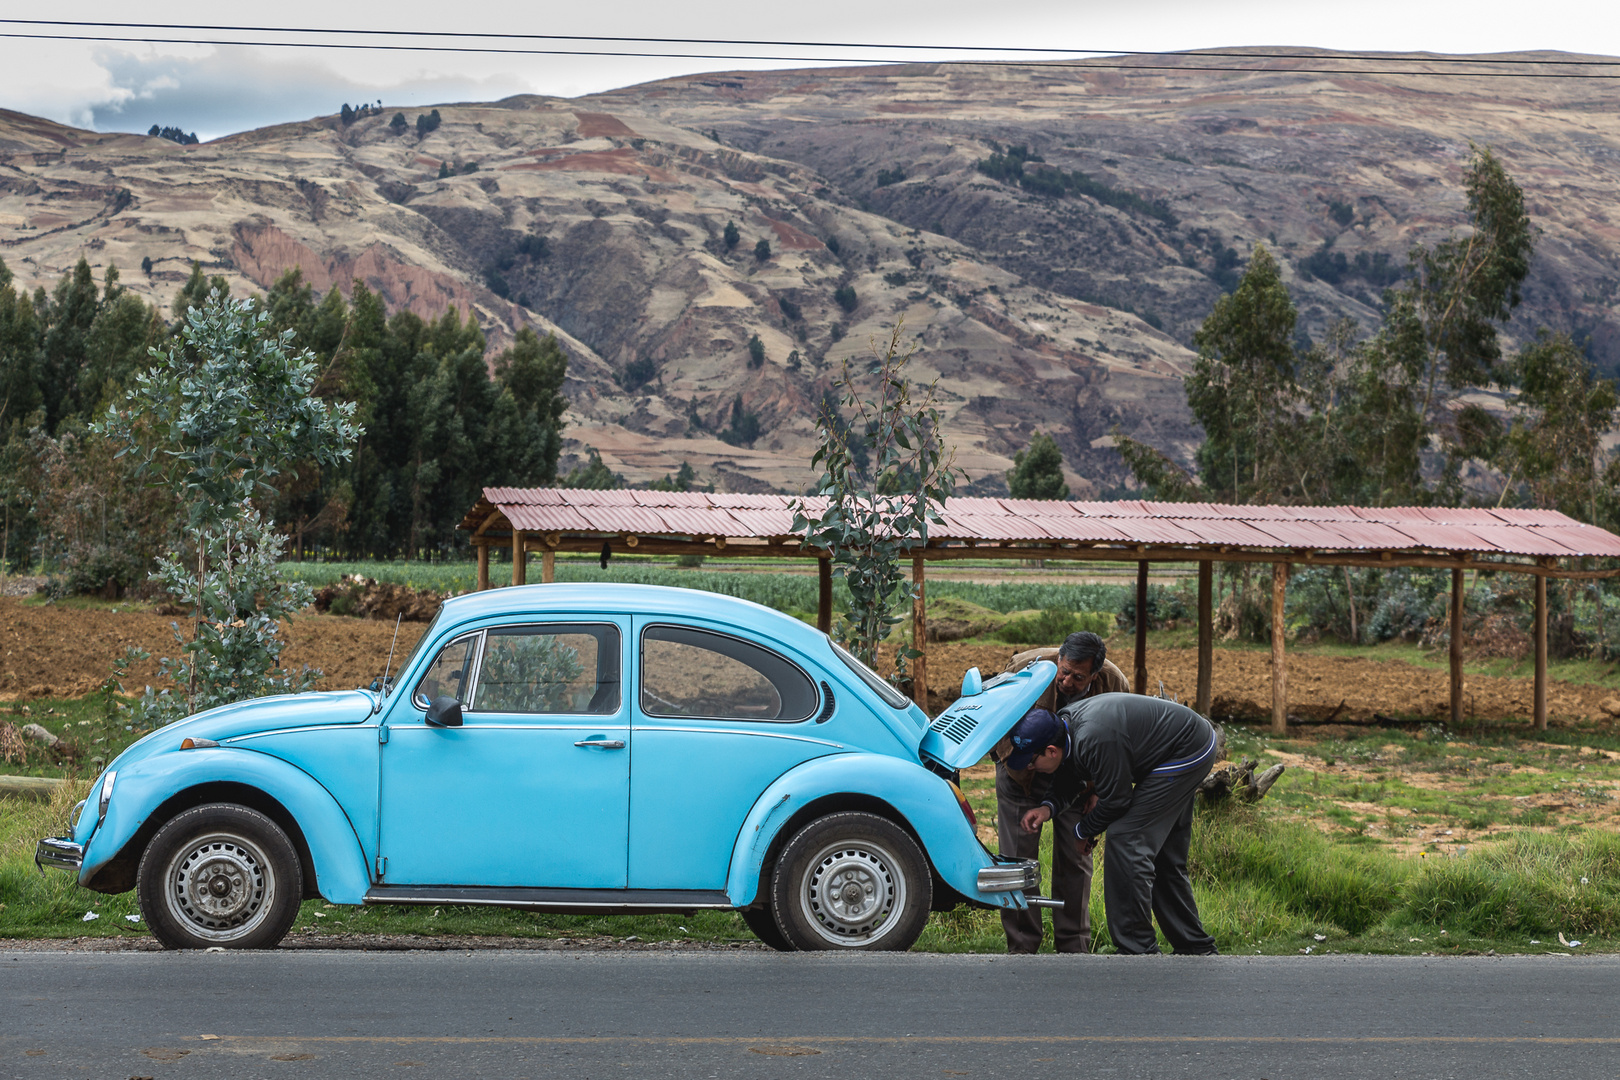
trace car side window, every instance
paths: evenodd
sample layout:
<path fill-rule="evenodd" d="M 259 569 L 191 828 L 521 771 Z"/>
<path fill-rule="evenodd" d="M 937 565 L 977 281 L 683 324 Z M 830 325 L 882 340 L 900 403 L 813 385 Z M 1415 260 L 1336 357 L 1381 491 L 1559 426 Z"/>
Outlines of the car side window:
<path fill-rule="evenodd" d="M 806 719 L 815 712 L 820 700 L 814 683 L 798 665 L 767 649 L 728 635 L 678 626 L 656 625 L 647 627 L 642 636 L 640 704 L 647 716 L 679 718 L 684 717 L 768 721 L 794 721 Z"/>
<path fill-rule="evenodd" d="M 480 634 L 475 633 L 458 639 L 445 646 L 429 665 L 416 687 L 413 699 L 419 707 L 425 708 L 436 698 L 446 695 L 454 696 L 466 706 L 470 698 L 468 679 Z"/>
<path fill-rule="evenodd" d="M 620 634 L 613 625 L 571 624 L 542 624 L 493 628 L 488 631 L 483 659 L 480 665 L 473 707 L 479 711 L 514 713 L 608 715 L 618 712 L 620 704 Z"/>

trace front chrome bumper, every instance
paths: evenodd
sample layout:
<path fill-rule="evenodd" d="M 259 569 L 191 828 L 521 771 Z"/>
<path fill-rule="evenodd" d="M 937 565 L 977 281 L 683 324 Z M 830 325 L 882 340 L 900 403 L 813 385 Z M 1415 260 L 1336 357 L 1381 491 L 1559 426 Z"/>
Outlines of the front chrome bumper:
<path fill-rule="evenodd" d="M 1017 891 L 1028 891 L 1038 889 L 1040 884 L 1040 868 L 1037 862 L 1030 860 L 1011 860 L 978 870 L 977 887 L 982 892 Z"/>
<path fill-rule="evenodd" d="M 66 837 L 49 837 L 39 840 L 36 849 L 35 861 L 42 873 L 47 865 L 76 873 L 81 869 L 83 858 L 83 846 Z"/>

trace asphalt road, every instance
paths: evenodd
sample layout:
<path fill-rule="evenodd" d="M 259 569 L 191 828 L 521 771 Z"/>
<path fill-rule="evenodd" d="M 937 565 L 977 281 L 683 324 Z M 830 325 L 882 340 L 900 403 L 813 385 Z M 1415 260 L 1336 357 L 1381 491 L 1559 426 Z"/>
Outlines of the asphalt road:
<path fill-rule="evenodd" d="M 477 1077 L 796 1078 L 829 1077 L 1346 1078 L 1617 1077 L 1620 1068 L 1620 958 L 1536 957 L 1502 958 L 1189 958 L 792 955 L 749 953 L 392 953 L 283 951 L 264 953 L 0 953 L 0 1078 L 222 1078 Z"/>

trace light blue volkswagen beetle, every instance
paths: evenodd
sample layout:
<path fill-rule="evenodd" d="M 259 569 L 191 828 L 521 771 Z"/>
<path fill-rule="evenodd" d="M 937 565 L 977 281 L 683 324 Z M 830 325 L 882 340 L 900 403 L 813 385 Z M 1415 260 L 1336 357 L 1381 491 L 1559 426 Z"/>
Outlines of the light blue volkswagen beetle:
<path fill-rule="evenodd" d="M 1007 909 L 1040 902 L 1036 864 L 994 856 L 978 841 L 955 771 L 980 759 L 1052 682 L 1056 668 L 1046 662 L 983 683 L 970 671 L 960 700 L 934 721 L 825 635 L 773 609 L 711 593 L 635 585 L 546 585 L 485 591 L 447 601 L 395 678 L 372 689 L 263 698 L 209 710 L 145 736 L 111 763 L 78 811 L 71 836 L 40 840 L 35 861 L 76 871 L 82 886 L 109 894 L 134 888 L 151 931 L 168 948 L 273 946 L 288 932 L 305 897 L 345 904 L 477 904 L 579 914 L 737 909 L 759 938 L 779 949 L 909 949 L 932 911 L 967 904 Z"/>

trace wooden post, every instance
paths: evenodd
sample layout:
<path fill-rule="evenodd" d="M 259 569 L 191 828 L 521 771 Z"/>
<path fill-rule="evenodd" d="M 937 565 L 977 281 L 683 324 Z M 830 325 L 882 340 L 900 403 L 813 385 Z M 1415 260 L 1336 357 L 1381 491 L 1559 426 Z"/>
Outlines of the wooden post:
<path fill-rule="evenodd" d="M 926 714 L 928 710 L 928 697 L 926 655 L 926 610 L 925 587 L 925 563 L 922 554 L 914 555 L 913 574 L 915 593 L 913 612 L 914 648 L 921 654 L 912 660 L 913 699 Z"/>
<path fill-rule="evenodd" d="M 518 586 L 526 584 L 526 565 L 525 532 L 514 528 L 512 535 L 512 585 Z"/>
<path fill-rule="evenodd" d="M 1212 605 L 1212 560 L 1203 560 L 1198 565 L 1198 627 L 1197 682 L 1195 711 L 1206 718 L 1209 714 L 1212 702 L 1212 650 L 1213 628 Z"/>
<path fill-rule="evenodd" d="M 1538 573 L 1535 577 L 1535 630 L 1534 723 L 1537 730 L 1547 730 L 1547 675 L 1548 659 L 1547 578 Z"/>
<path fill-rule="evenodd" d="M 1461 569 L 1453 569 L 1451 585 L 1450 634 L 1449 658 L 1450 662 L 1450 721 L 1454 731 L 1462 726 L 1463 699 L 1463 610 L 1464 596 L 1463 573 Z"/>
<path fill-rule="evenodd" d="M 548 547 L 542 551 L 542 583 L 550 584 L 555 582 L 555 550 Z"/>
<path fill-rule="evenodd" d="M 1273 568 L 1272 627 L 1272 680 L 1273 684 L 1272 729 L 1273 734 L 1286 734 L 1287 724 L 1287 701 L 1285 647 L 1286 625 L 1285 606 L 1286 586 L 1289 575 L 1289 564 L 1277 561 Z"/>
<path fill-rule="evenodd" d="M 817 628 L 824 633 L 830 633 L 832 619 L 833 585 L 830 558 L 824 557 L 818 559 L 818 605 Z"/>
<path fill-rule="evenodd" d="M 485 541 L 477 544 L 477 590 L 482 591 L 489 589 L 489 543 Z"/>
<path fill-rule="evenodd" d="M 1136 600 L 1134 671 L 1133 688 L 1135 693 L 1145 695 L 1148 691 L 1148 679 L 1146 661 L 1147 635 L 1148 577 L 1149 563 L 1141 560 L 1138 564 Z"/>

